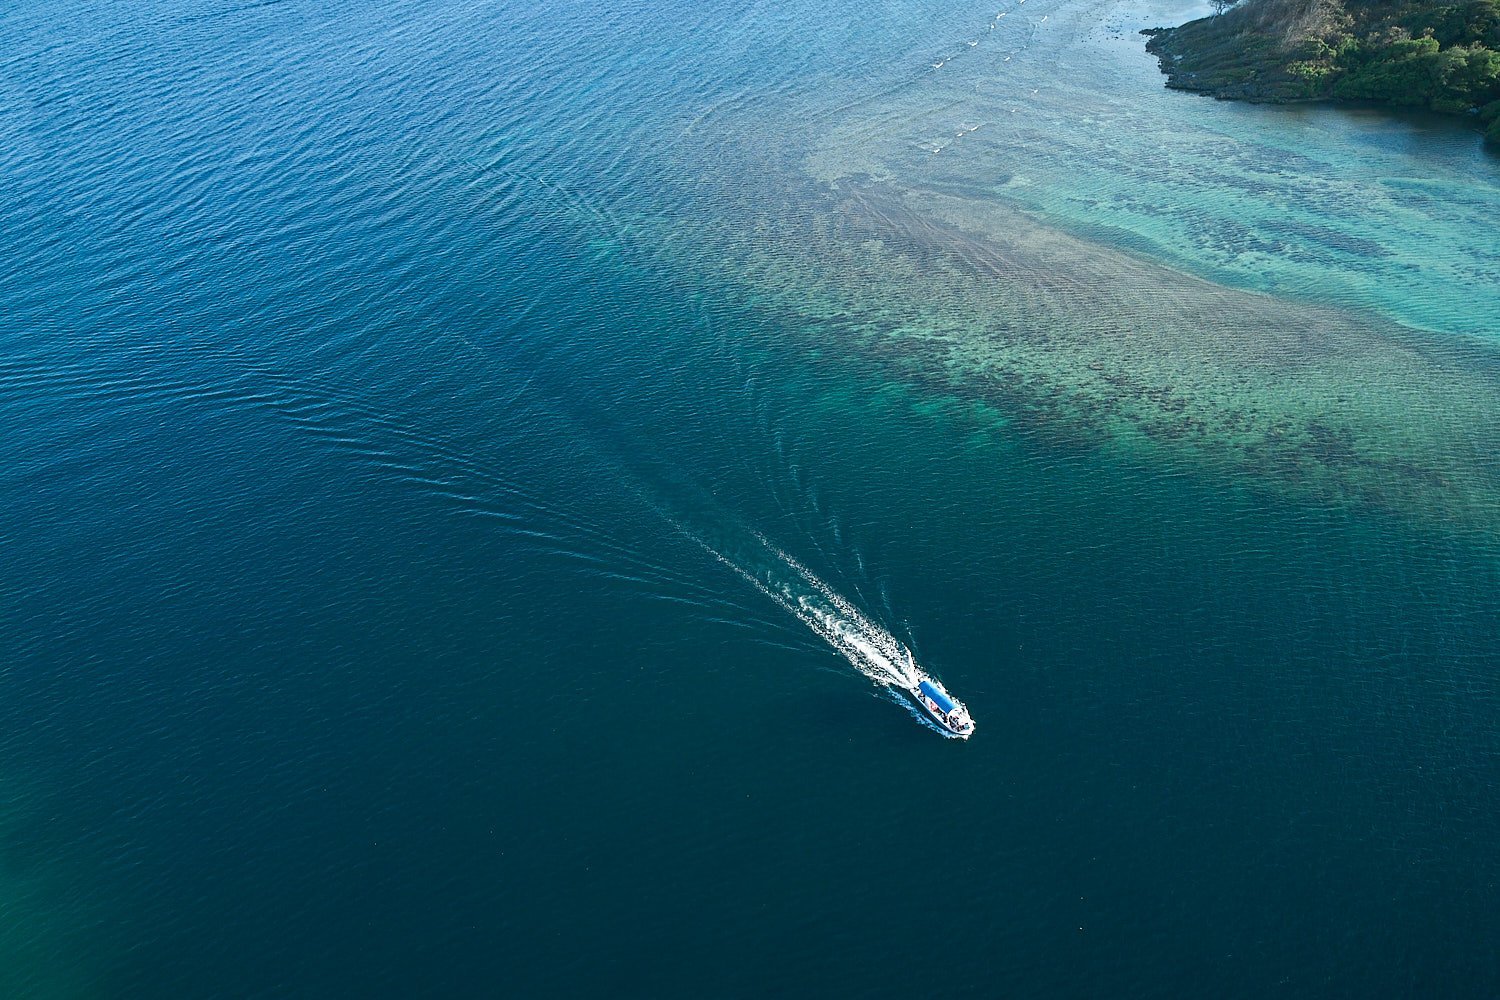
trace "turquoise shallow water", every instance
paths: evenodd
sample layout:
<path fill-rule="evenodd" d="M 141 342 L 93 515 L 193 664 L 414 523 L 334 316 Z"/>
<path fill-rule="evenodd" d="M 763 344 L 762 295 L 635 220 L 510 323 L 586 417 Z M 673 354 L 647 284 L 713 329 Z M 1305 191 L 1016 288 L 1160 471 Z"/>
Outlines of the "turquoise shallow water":
<path fill-rule="evenodd" d="M 1500 429 L 1496 423 L 1500 173 L 1463 126 L 1342 111 L 1232 106 L 1165 92 L 1134 31 L 1196 14 L 1182 5 L 1033 1 L 981 9 L 932 4 L 303 4 L 18 4 L 0 13 L 0 417 L 0 994 L 9 996 L 624 995 L 1492 995 L 1499 988 L 1495 786 L 1500 777 Z M 962 744 L 923 728 L 826 641 L 838 599 L 902 644 L 973 708 L 980 731 Z"/>

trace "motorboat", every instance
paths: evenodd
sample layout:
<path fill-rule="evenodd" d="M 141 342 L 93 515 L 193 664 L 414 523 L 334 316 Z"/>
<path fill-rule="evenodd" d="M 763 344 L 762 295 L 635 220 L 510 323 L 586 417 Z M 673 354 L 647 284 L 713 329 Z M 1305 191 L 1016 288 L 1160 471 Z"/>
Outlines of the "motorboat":
<path fill-rule="evenodd" d="M 967 739 L 974 733 L 975 724 L 966 707 L 950 695 L 940 682 L 931 678 L 925 678 L 909 691 L 914 700 L 930 717 L 947 731 L 957 737 Z"/>

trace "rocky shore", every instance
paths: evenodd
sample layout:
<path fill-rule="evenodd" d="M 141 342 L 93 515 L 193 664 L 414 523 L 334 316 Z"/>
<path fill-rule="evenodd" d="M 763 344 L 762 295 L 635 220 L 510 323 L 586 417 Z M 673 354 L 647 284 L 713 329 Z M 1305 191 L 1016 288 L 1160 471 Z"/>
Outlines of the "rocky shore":
<path fill-rule="evenodd" d="M 1147 29 L 1147 50 L 1157 56 L 1170 88 L 1199 92 L 1225 99 L 1270 102 L 1321 100 L 1359 100 L 1468 116 L 1485 129 L 1491 148 L 1500 148 L 1500 1 L 1476 0 L 1446 6 L 1429 0 L 1246 0 L 1213 16 L 1169 28 Z"/>

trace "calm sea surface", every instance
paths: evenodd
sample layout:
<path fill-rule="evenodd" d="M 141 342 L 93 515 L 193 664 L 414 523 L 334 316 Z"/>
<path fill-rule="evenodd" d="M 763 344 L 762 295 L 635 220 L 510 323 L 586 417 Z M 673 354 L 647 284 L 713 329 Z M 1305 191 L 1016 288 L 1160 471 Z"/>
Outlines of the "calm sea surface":
<path fill-rule="evenodd" d="M 1229 105 L 1166 91 L 1137 31 L 1204 13 L 1177 0 L 642 2 L 12 2 L 0 16 L 0 997 L 419 996 L 1494 996 L 1500 992 L 1500 166 L 1462 124 L 1357 111 Z M 871 680 L 901 666 L 902 647 L 971 707 L 979 729 L 968 743 L 942 739 Z"/>

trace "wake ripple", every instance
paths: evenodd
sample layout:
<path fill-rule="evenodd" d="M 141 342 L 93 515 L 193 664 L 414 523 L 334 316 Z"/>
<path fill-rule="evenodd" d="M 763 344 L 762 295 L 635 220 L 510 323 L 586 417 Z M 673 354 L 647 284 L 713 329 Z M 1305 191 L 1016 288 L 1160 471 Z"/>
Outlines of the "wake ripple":
<path fill-rule="evenodd" d="M 917 665 L 909 648 L 791 555 L 782 550 L 758 533 L 751 533 L 758 544 L 756 554 L 733 559 L 684 526 L 677 527 L 720 562 L 797 619 L 844 658 L 853 667 L 876 684 L 890 689 L 913 690 L 926 675 Z"/>

